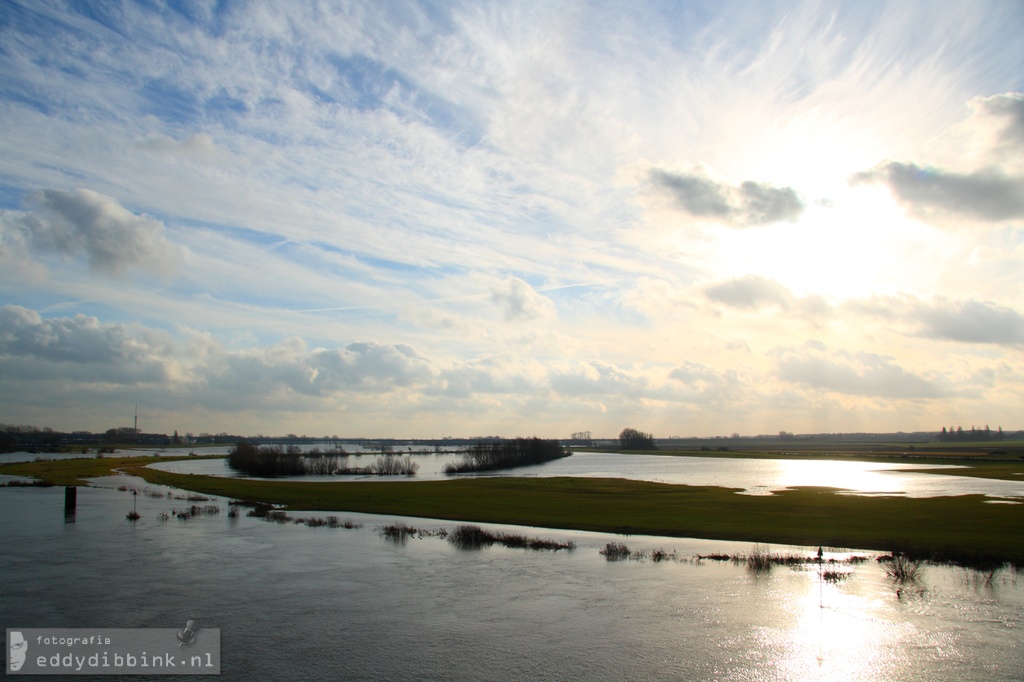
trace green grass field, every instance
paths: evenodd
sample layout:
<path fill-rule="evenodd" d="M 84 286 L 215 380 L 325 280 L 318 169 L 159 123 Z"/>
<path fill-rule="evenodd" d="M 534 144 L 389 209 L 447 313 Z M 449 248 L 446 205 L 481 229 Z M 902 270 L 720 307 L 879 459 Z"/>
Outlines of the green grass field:
<path fill-rule="evenodd" d="M 83 485 L 85 478 L 103 476 L 118 468 L 151 482 L 230 498 L 275 503 L 289 510 L 343 511 L 621 533 L 900 551 L 919 557 L 975 564 L 1009 561 L 1024 566 L 1024 504 L 992 504 L 981 496 L 921 498 L 851 496 L 820 488 L 786 490 L 771 496 L 739 495 L 727 488 L 673 485 L 615 479 L 563 478 L 492 478 L 390 482 L 329 482 L 261 481 L 178 474 L 145 468 L 155 460 L 149 456 L 10 464 L 0 467 L 1 474 L 38 477 L 58 485 Z M 160 461 L 185 458 L 161 457 Z"/>

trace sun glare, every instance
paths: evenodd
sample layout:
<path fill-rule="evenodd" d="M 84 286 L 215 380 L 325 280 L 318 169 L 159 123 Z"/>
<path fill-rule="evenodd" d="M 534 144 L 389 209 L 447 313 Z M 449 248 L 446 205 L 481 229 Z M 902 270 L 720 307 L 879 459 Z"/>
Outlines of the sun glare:
<path fill-rule="evenodd" d="M 933 237 L 932 230 L 907 217 L 885 189 L 871 187 L 855 187 L 845 191 L 828 205 L 809 206 L 796 224 L 782 224 L 722 232 L 720 239 L 720 272 L 729 272 L 732 277 L 756 275 L 776 280 L 798 297 L 817 295 L 843 300 L 920 286 L 922 278 L 931 277 L 919 258 L 919 246 Z"/>

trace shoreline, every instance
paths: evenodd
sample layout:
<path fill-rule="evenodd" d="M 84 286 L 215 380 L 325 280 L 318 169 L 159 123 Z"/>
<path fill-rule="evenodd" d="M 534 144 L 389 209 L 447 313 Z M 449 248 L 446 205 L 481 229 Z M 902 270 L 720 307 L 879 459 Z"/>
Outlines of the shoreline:
<path fill-rule="evenodd" d="M 173 473 L 147 468 L 148 464 L 188 457 L 127 457 L 119 458 L 56 460 L 0 465 L 0 474 L 36 477 L 55 485 L 88 485 L 87 480 L 123 471 L 152 483 L 228 498 L 264 502 L 289 511 L 351 512 L 639 535 L 699 538 L 810 546 L 846 547 L 886 552 L 899 551 L 916 558 L 972 565 L 1012 564 L 1024 567 L 1024 504 L 992 504 L 997 500 L 979 495 L 926 498 L 850 496 L 831 488 L 801 488 L 779 491 L 770 496 L 739 495 L 732 488 L 678 485 L 602 478 L 480 478 L 434 481 L 377 482 L 307 482 L 237 479 Z"/>

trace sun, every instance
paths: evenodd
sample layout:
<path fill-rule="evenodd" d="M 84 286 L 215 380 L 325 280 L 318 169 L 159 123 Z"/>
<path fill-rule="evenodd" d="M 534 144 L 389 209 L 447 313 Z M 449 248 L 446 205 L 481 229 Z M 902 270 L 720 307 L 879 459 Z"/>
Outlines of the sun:
<path fill-rule="evenodd" d="M 755 275 L 773 280 L 783 285 L 796 297 L 819 296 L 839 301 L 927 288 L 936 275 L 922 252 L 935 249 L 935 239 L 942 239 L 935 230 L 908 217 L 885 188 L 875 187 L 847 187 L 833 199 L 809 205 L 796 223 L 782 223 L 739 230 L 722 228 L 718 230 L 715 274 L 726 272 L 733 277 Z"/>

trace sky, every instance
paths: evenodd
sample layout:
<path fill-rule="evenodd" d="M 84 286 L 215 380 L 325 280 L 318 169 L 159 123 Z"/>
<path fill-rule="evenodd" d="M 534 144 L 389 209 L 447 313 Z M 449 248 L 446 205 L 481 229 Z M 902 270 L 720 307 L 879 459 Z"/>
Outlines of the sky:
<path fill-rule="evenodd" d="M 567 436 L 580 430 L 608 438 L 631 426 L 659 437 L 938 430 L 943 427 L 1024 429 L 1024 4 L 1014 0 L 925 1 L 425 2 L 0 1 L 0 422 L 93 431 L 132 425 L 137 404 L 141 431 L 363 437 Z"/>

